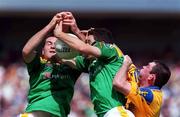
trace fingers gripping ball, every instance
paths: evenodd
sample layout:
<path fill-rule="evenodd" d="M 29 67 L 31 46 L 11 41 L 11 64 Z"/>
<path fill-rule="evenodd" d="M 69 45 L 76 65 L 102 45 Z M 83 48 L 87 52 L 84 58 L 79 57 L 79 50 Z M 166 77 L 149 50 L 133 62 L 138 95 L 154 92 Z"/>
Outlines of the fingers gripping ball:
<path fill-rule="evenodd" d="M 57 56 L 62 59 L 71 59 L 77 56 L 78 54 L 78 52 L 74 49 L 69 47 L 67 44 L 60 40 L 57 40 L 55 43 L 55 47 Z M 68 35 L 72 36 L 76 38 L 78 37 L 73 34 L 69 33 L 68 34 Z"/>

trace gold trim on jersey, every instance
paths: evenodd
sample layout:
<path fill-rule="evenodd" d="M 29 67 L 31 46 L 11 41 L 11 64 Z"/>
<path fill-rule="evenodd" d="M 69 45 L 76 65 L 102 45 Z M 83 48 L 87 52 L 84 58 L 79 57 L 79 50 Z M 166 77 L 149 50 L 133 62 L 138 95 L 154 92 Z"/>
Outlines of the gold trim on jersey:
<path fill-rule="evenodd" d="M 20 116 L 18 117 L 28 117 L 29 114 L 27 113 L 23 113 L 25 114 L 20 114 Z"/>
<path fill-rule="evenodd" d="M 42 64 L 49 63 L 51 62 L 46 59 L 42 57 L 40 57 L 40 61 Z"/>
<path fill-rule="evenodd" d="M 127 112 L 126 112 L 124 107 L 122 106 L 118 106 L 117 108 L 120 113 L 121 117 L 128 117 L 128 116 Z"/>
<path fill-rule="evenodd" d="M 113 44 L 113 46 L 116 50 L 118 54 L 119 57 L 123 56 L 123 52 L 121 51 L 117 45 Z"/>

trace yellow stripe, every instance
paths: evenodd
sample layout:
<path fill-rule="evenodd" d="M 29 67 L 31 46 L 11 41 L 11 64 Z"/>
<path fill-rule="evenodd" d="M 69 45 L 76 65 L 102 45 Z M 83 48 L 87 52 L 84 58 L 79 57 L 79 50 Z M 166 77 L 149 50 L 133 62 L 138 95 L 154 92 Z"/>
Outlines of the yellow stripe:
<path fill-rule="evenodd" d="M 52 63 L 46 59 L 45 59 L 42 57 L 40 57 L 40 62 L 43 64 L 48 63 Z"/>
<path fill-rule="evenodd" d="M 117 108 L 120 113 L 121 117 L 128 117 L 128 115 L 123 106 L 121 106 L 117 107 Z"/>
<path fill-rule="evenodd" d="M 123 52 L 114 44 L 113 45 L 115 48 L 117 52 L 119 57 L 123 56 Z"/>
<path fill-rule="evenodd" d="M 20 117 L 28 117 L 28 113 L 23 113 L 25 114 L 20 114 Z"/>

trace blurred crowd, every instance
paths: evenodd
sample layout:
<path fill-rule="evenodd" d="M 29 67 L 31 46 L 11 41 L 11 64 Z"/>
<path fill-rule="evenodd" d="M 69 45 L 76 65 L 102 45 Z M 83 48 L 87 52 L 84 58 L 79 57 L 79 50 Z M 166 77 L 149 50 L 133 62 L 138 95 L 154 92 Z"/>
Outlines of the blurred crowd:
<path fill-rule="evenodd" d="M 22 62 L 17 62 L 11 63 L 4 65 L 2 60 L 0 66 L 0 117 L 17 117 L 18 114 L 23 112 L 27 104 L 27 95 L 29 86 L 28 82 L 29 78 L 25 64 Z M 180 117 L 180 85 L 180 61 L 167 61 L 167 64 L 170 66 L 172 74 L 170 80 L 167 85 L 163 87 L 164 96 L 163 99 L 163 104 L 161 112 L 161 117 Z M 88 74 L 83 73 L 80 77 L 76 83 L 75 87 L 75 91 L 73 99 L 71 103 L 71 112 L 69 116 L 70 117 L 96 117 L 93 110 L 93 106 L 90 100 L 89 87 L 88 82 L 89 84 L 89 81 Z M 140 60 L 136 63 L 139 64 Z"/>

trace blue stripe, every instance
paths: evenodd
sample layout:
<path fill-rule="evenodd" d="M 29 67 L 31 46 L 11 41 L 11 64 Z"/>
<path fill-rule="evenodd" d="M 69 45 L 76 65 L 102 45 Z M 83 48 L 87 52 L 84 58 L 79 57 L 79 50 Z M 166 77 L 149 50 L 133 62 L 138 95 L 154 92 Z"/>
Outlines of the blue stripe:
<path fill-rule="evenodd" d="M 150 86 L 146 88 L 154 89 L 159 90 L 161 89 L 157 86 Z"/>

